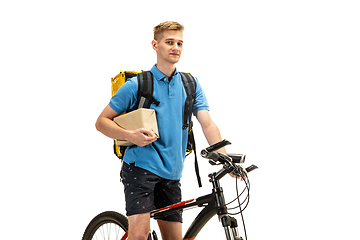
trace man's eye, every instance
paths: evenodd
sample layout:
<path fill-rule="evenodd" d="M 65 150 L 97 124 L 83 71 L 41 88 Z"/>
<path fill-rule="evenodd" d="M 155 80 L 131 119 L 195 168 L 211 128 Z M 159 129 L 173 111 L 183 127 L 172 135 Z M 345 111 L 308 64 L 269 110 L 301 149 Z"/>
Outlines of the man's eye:
<path fill-rule="evenodd" d="M 172 41 L 167 41 L 166 43 L 170 45 L 174 44 L 173 43 Z"/>
<path fill-rule="evenodd" d="M 182 43 L 178 43 L 178 46 L 182 46 L 184 44 Z"/>

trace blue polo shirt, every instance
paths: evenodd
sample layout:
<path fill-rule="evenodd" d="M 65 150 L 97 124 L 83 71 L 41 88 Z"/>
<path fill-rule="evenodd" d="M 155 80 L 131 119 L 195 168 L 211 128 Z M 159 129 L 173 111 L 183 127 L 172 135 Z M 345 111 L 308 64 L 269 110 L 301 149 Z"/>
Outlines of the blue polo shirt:
<path fill-rule="evenodd" d="M 170 83 L 166 76 L 154 65 L 151 71 L 154 78 L 154 90 L 153 94 L 154 98 L 161 102 L 159 105 L 152 104 L 150 108 L 155 110 L 157 119 L 159 134 L 160 138 L 149 145 L 142 147 L 136 146 L 132 146 L 128 148 L 124 156 L 123 161 L 129 164 L 132 163 L 139 167 L 147 170 L 163 178 L 171 180 L 176 180 L 181 178 L 183 169 L 187 143 L 188 129 L 182 130 L 184 115 L 184 104 L 187 96 L 179 73 L 176 69 Z M 111 99 L 109 104 L 112 109 L 120 114 L 135 106 L 137 99 L 138 84 L 137 77 L 130 79 L 123 84 L 115 95 Z M 197 79 L 195 77 L 197 86 L 196 91 L 196 97 L 193 108 L 193 113 L 203 109 L 210 110 L 204 93 Z"/>

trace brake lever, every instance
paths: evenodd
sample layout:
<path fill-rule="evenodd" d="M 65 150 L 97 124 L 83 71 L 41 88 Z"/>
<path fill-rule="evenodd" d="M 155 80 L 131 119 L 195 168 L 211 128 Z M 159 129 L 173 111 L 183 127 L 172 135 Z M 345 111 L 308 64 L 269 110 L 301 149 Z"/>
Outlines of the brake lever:
<path fill-rule="evenodd" d="M 216 163 L 215 161 L 210 159 L 209 162 L 209 164 L 214 165 L 212 166 L 218 165 L 221 163 Z"/>
<path fill-rule="evenodd" d="M 256 165 L 252 165 L 246 168 L 245 169 L 247 173 L 248 173 L 258 168 Z"/>
<path fill-rule="evenodd" d="M 248 173 L 258 168 L 256 165 L 252 165 L 244 169 L 243 168 L 241 165 L 236 165 L 236 166 L 233 172 L 231 173 L 238 176 L 244 177 L 247 175 L 243 176 L 246 173 Z"/>

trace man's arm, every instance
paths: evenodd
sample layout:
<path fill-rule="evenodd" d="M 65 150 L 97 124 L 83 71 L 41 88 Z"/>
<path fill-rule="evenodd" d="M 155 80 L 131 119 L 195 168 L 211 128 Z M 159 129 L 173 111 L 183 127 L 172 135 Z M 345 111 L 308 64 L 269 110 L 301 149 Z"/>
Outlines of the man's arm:
<path fill-rule="evenodd" d="M 210 146 L 222 140 L 220 132 L 217 126 L 213 121 L 210 116 L 208 110 L 201 110 L 196 113 L 196 116 L 202 128 L 204 134 Z M 226 152 L 225 148 L 222 148 L 217 151 L 218 152 L 226 154 Z M 230 173 L 230 177 L 231 176 L 235 178 L 237 176 L 235 175 Z M 245 171 L 244 167 L 241 164 L 241 166 L 244 170 Z M 239 176 L 237 177 L 242 179 L 240 180 L 244 180 Z"/>
<path fill-rule="evenodd" d="M 114 139 L 124 140 L 129 141 L 139 146 L 145 146 L 155 141 L 157 138 L 152 132 L 142 128 L 132 131 L 126 130 L 118 126 L 112 119 L 120 114 L 115 111 L 108 105 L 107 105 L 98 118 L 95 125 L 96 129 L 108 137 Z"/>
<path fill-rule="evenodd" d="M 209 145 L 212 145 L 216 143 L 221 141 L 222 139 L 220 132 L 217 126 L 213 121 L 210 116 L 208 110 L 199 110 L 195 115 L 201 126 L 204 134 L 206 138 Z M 225 148 L 222 148 L 217 151 L 225 154 L 226 152 Z"/>

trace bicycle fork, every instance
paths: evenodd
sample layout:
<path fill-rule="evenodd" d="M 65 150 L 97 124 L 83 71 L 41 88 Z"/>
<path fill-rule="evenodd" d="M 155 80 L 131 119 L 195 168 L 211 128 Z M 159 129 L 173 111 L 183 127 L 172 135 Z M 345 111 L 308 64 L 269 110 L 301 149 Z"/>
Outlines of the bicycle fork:
<path fill-rule="evenodd" d="M 229 240 L 243 240 L 243 238 L 239 236 L 237 220 L 234 218 L 227 215 L 226 216 L 222 216 L 221 219 L 220 219 L 224 228 L 226 237 Z"/>

